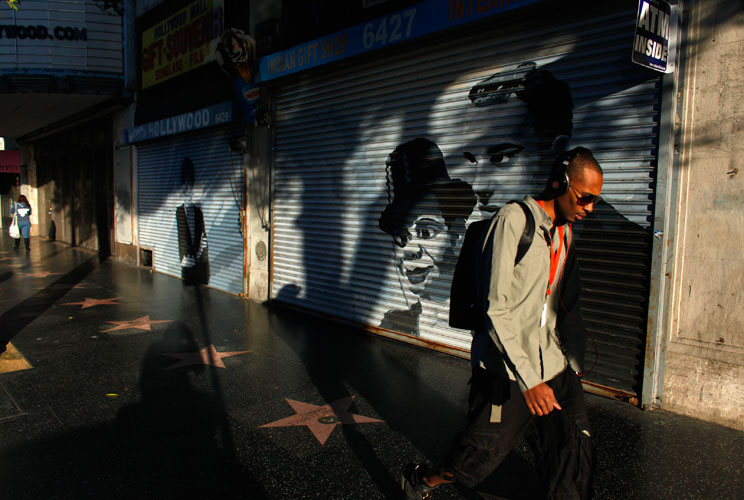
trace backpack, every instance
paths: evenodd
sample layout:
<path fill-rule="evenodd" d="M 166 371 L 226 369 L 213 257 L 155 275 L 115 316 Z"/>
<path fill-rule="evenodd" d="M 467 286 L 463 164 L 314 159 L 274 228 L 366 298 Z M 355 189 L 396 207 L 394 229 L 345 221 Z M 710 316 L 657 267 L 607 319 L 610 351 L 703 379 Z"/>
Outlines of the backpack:
<path fill-rule="evenodd" d="M 482 253 L 481 250 L 484 239 L 492 223 L 493 218 L 471 223 L 466 231 L 452 280 L 450 298 L 449 325 L 455 328 L 477 330 L 482 326 L 483 316 L 483 302 L 477 293 L 477 273 L 478 263 Z M 525 213 L 526 219 L 525 227 L 519 242 L 515 259 L 515 266 L 521 261 L 533 240 L 535 228 L 535 222 L 533 214 L 523 201 L 509 201 L 519 205 Z"/>

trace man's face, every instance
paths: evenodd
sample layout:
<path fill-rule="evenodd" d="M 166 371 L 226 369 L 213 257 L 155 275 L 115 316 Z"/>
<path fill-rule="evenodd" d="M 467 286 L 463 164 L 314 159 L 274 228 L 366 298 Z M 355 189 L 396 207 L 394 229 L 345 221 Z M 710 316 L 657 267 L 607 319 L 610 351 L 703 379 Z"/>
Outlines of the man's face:
<path fill-rule="evenodd" d="M 590 168 L 585 168 L 576 179 L 570 179 L 569 187 L 566 192 L 555 200 L 556 219 L 570 223 L 581 220 L 594 210 L 594 203 L 590 202 L 592 196 L 600 197 L 603 184 L 603 176 L 598 172 Z"/>
<path fill-rule="evenodd" d="M 418 203 L 396 231 L 395 262 L 396 269 L 403 281 L 405 288 L 419 297 L 430 298 L 431 286 L 434 282 L 445 280 L 452 270 L 447 271 L 447 267 L 445 263 L 453 258 L 454 246 L 457 240 L 457 235 L 450 233 L 440 209 L 436 208 L 436 200 L 434 194 L 428 194 Z"/>

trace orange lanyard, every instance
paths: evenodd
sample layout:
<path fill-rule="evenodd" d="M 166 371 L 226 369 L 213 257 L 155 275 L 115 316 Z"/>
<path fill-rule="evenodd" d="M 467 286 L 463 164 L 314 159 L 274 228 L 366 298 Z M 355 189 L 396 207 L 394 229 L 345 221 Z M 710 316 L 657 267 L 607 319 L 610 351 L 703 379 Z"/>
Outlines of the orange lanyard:
<path fill-rule="evenodd" d="M 559 225 L 558 230 L 559 235 L 559 239 L 556 250 L 553 249 L 553 238 L 551 238 L 550 247 L 550 265 L 549 280 L 547 292 L 547 295 L 550 295 L 552 285 L 554 281 L 560 259 L 561 252 L 562 248 L 562 243 L 564 239 L 564 227 Z"/>
<path fill-rule="evenodd" d="M 550 295 L 552 286 L 557 272 L 562 247 L 562 243 L 564 240 L 564 228 L 562 225 L 558 227 L 559 241 L 556 250 L 553 249 L 553 239 L 551 235 L 550 244 L 550 267 L 548 288 L 546 294 Z M 544 209 L 544 205 L 542 200 L 537 200 L 537 203 Z"/>

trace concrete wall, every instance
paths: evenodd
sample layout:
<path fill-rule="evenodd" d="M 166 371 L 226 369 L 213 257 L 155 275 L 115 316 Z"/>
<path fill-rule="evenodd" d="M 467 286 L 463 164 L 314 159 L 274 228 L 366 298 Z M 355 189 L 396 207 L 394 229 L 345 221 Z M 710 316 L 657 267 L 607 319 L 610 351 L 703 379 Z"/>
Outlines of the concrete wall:
<path fill-rule="evenodd" d="M 113 121 L 113 173 L 115 244 L 113 254 L 117 260 L 133 264 L 137 264 L 137 249 L 134 234 L 135 213 L 136 209 L 135 204 L 133 181 L 133 151 L 131 146 L 124 143 L 124 130 L 134 125 L 134 104 L 126 109 L 116 114 Z"/>
<path fill-rule="evenodd" d="M 744 8 L 741 3 L 727 0 L 693 0 L 684 5 L 684 29 L 686 37 L 682 55 L 683 75 L 680 85 L 683 99 L 680 161 L 677 174 L 676 225 L 673 274 L 662 405 L 666 409 L 744 430 L 744 161 Z"/>
<path fill-rule="evenodd" d="M 269 299 L 269 251 L 271 247 L 269 226 L 270 220 L 270 202 L 272 194 L 270 190 L 270 173 L 272 158 L 272 131 L 264 127 L 252 127 L 248 132 L 250 155 L 247 164 L 246 188 L 247 220 L 248 231 L 246 260 L 248 283 L 247 296 L 252 300 L 263 302 Z"/>

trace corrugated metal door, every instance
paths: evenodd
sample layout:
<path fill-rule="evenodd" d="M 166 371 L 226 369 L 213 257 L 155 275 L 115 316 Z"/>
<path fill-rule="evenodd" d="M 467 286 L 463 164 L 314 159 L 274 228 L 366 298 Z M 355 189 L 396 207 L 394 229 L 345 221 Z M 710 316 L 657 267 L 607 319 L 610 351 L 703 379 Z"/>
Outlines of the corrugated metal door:
<path fill-rule="evenodd" d="M 230 138 L 242 135 L 242 127 L 219 127 L 145 144 L 138 147 L 138 213 L 140 246 L 152 250 L 152 265 L 157 271 L 208 285 L 218 289 L 234 293 L 243 293 L 243 239 L 240 230 L 240 195 L 242 188 L 242 158 L 240 154 L 231 152 L 228 143 Z"/>
<path fill-rule="evenodd" d="M 277 90 L 275 214 L 272 297 L 361 323 L 457 348 L 469 349 L 471 333 L 447 327 L 449 283 L 466 225 L 489 215 L 494 206 L 542 190 L 554 153 L 570 136 L 569 147 L 581 145 L 593 150 L 605 170 L 604 200 L 590 217 L 575 227 L 584 289 L 583 316 L 593 340 L 587 347 L 588 380 L 630 393 L 637 392 L 644 347 L 649 274 L 660 82 L 658 75 L 630 63 L 635 11 L 632 7 L 626 11 L 572 22 L 530 21 L 530 26 L 486 27 L 457 38 L 393 53 L 334 72 L 319 71 L 285 83 Z"/>

